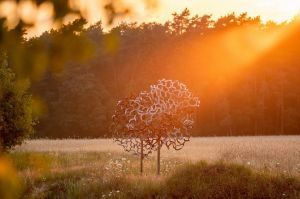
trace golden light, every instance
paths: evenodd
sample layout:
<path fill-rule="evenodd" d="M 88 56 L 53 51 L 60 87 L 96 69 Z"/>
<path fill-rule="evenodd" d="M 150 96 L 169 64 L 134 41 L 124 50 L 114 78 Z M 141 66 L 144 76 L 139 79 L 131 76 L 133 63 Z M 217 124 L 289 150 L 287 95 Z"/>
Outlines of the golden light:
<path fill-rule="evenodd" d="M 42 34 L 43 32 L 51 29 L 52 28 L 56 28 L 57 26 L 53 20 L 54 10 L 52 3 L 46 2 L 44 3 L 43 3 L 38 7 L 36 8 L 35 21 L 34 25 L 33 27 L 28 29 L 27 34 L 26 36 L 29 37 Z"/>
<path fill-rule="evenodd" d="M 290 20 L 294 17 L 300 13 L 300 1 L 298 0 L 292 0 L 288 1 L 275 1 L 277 9 L 282 11 L 282 14 L 275 15 L 277 14 L 275 12 L 274 14 L 274 20 L 278 22 L 283 21 Z"/>
<path fill-rule="evenodd" d="M 0 3 L 0 17 L 6 17 L 7 19 L 7 24 L 8 28 L 12 28 L 12 27 L 16 26 L 19 21 L 19 17 L 15 14 L 11 14 L 13 13 L 17 13 L 17 6 L 15 2 L 13 1 L 4 1 Z"/>
<path fill-rule="evenodd" d="M 204 93 L 208 93 L 211 91 L 228 92 L 239 84 L 240 80 L 245 79 L 245 75 L 249 75 L 249 71 L 257 70 L 260 66 L 255 63 L 266 55 L 287 38 L 293 32 L 296 25 L 291 24 L 269 31 L 260 31 L 257 26 L 244 26 L 232 29 L 232 28 L 225 32 L 217 33 L 203 39 L 196 37 L 193 39 L 184 42 L 184 45 L 189 46 L 186 51 L 181 54 L 169 52 L 175 56 L 171 59 L 182 66 L 171 71 L 171 76 L 177 78 L 184 76 L 186 77 L 185 81 L 196 90 L 201 85 L 199 85 L 200 80 L 207 83 L 206 88 L 210 90 Z M 190 70 L 185 73 L 187 64 Z M 211 93 L 212 96 L 219 94 L 217 93 Z M 199 82 L 190 82 L 198 79 Z M 201 69 L 205 67 L 205 71 Z"/>

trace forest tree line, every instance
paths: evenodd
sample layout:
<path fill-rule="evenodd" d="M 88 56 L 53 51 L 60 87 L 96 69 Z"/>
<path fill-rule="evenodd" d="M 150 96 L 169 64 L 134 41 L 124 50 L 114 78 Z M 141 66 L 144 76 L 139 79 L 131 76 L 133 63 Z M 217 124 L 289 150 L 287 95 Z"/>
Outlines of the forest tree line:
<path fill-rule="evenodd" d="M 114 109 L 118 100 L 131 95 L 135 95 L 160 79 L 176 79 L 186 84 L 194 94 L 200 98 L 201 104 L 196 116 L 196 124 L 192 132 L 192 136 L 250 135 L 299 134 L 300 130 L 300 39 L 300 27 L 296 19 L 288 23 L 277 24 L 273 22 L 263 23 L 260 17 L 249 17 L 246 13 L 239 15 L 232 13 L 214 20 L 211 15 L 192 16 L 186 8 L 182 13 L 173 13 L 173 19 L 164 23 L 122 23 L 108 31 L 104 31 L 101 21 L 86 28 L 87 22 L 83 19 L 79 19 L 58 29 L 46 32 L 40 36 L 24 40 L 22 48 L 28 51 L 37 48 L 43 48 L 36 60 L 25 60 L 28 67 L 36 67 L 36 74 L 43 70 L 40 66 L 44 63 L 51 64 L 42 78 L 36 78 L 32 85 L 31 92 L 45 103 L 45 110 L 36 127 L 36 137 L 49 137 L 53 138 L 72 137 L 110 137 L 109 127 Z M 54 47 L 61 41 L 59 38 L 67 35 L 69 39 L 63 45 L 71 50 L 60 52 Z M 46 62 L 43 53 L 52 53 L 52 59 Z"/>

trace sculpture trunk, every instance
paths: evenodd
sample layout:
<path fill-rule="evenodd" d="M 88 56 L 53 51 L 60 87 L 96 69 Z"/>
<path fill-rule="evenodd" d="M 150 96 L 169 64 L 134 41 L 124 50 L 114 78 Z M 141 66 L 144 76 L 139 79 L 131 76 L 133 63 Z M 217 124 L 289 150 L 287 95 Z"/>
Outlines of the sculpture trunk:
<path fill-rule="evenodd" d="M 143 155 L 144 157 L 143 146 L 143 139 L 141 139 L 141 150 L 140 163 L 140 171 L 142 175 L 143 171 L 143 157 L 144 159 Z"/>
<path fill-rule="evenodd" d="M 160 150 L 161 148 L 160 137 L 158 138 L 158 142 L 157 157 L 157 175 L 160 175 Z"/>

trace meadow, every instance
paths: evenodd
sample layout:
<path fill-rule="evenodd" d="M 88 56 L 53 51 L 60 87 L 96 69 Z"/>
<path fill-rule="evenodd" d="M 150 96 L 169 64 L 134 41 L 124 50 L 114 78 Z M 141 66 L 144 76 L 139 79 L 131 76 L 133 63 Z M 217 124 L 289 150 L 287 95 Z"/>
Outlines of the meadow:
<path fill-rule="evenodd" d="M 175 151 L 163 149 L 161 167 L 162 173 L 159 177 L 155 175 L 156 163 L 154 153 L 146 159 L 144 165 L 144 175 L 139 174 L 139 157 L 123 152 L 121 147 L 117 145 L 110 139 L 74 139 L 52 140 L 45 139 L 29 140 L 11 152 L 9 156 L 20 177 L 22 186 L 21 195 L 27 198 L 300 198 L 300 136 L 259 136 L 255 137 L 214 137 L 192 138 L 181 151 Z"/>
<path fill-rule="evenodd" d="M 183 161 L 190 161 L 194 162 L 199 161 L 206 161 L 210 163 L 220 161 L 243 164 L 258 169 L 272 170 L 281 173 L 286 173 L 300 175 L 300 136 L 242 136 L 240 137 L 213 137 L 191 138 L 190 142 L 187 142 L 183 149 L 179 151 L 163 149 L 161 155 L 163 159 L 177 159 Z M 118 154 L 121 156 L 130 156 L 130 154 L 123 152 L 122 147 L 118 146 L 112 139 L 60 139 L 56 140 L 44 139 L 39 139 L 35 140 L 28 140 L 23 145 L 16 148 L 15 153 L 34 152 L 48 152 L 57 154 L 62 153 L 77 153 L 84 154 L 92 152 L 95 153 L 101 152 L 110 154 L 111 153 Z M 150 159 L 155 158 L 157 154 L 151 154 Z M 132 158 L 138 159 L 138 157 L 132 156 Z"/>

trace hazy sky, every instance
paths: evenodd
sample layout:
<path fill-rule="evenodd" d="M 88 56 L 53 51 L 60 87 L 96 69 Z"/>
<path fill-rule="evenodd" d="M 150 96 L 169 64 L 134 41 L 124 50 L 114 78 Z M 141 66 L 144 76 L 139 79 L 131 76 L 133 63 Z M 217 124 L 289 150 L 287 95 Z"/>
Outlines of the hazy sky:
<path fill-rule="evenodd" d="M 251 16 L 261 15 L 263 21 L 272 20 L 279 22 L 291 19 L 300 12 L 300 0 L 123 0 L 127 6 L 132 7 L 133 12 L 131 16 L 126 18 L 127 20 L 143 22 L 141 21 L 156 21 L 163 22 L 171 18 L 171 14 L 175 12 L 181 12 L 184 8 L 188 8 L 191 12 L 192 15 L 197 14 L 201 15 L 206 14 L 212 14 L 214 18 L 234 12 L 238 14 L 246 11 Z M 74 0 L 82 3 L 84 8 L 89 11 L 89 18 L 91 22 L 97 22 L 101 17 L 101 12 L 99 12 L 99 0 L 91 0 L 87 1 L 81 0 Z M 158 5 L 151 9 L 147 9 L 144 2 L 150 2 L 150 5 Z"/>
<path fill-rule="evenodd" d="M 173 10 L 179 11 L 186 7 L 190 9 L 192 13 L 207 14 L 213 14 L 214 16 L 218 16 L 227 14 L 231 12 L 235 12 L 239 13 L 243 12 L 247 12 L 251 15 L 262 15 L 263 20 L 267 20 L 271 19 L 277 21 L 282 21 L 290 19 L 298 13 L 300 12 L 300 0 L 185 0 L 161 0 L 162 4 L 160 10 L 157 14 L 158 14 L 160 18 L 168 18 L 168 16 Z"/>
<path fill-rule="evenodd" d="M 281 22 L 290 19 L 300 12 L 300 0 L 122 0 L 127 7 L 131 7 L 133 12 L 129 20 L 148 21 L 160 21 L 160 22 L 168 20 L 173 12 L 181 12 L 184 8 L 188 8 L 192 14 L 197 14 L 201 15 L 206 14 L 212 14 L 216 17 L 234 12 L 238 13 L 247 12 L 252 16 L 256 15 L 260 15 L 264 21 L 269 20 L 273 20 L 277 22 Z M 89 17 L 92 22 L 98 21 L 101 17 L 101 12 L 99 12 L 99 8 L 103 7 L 103 0 L 72 0 L 82 5 L 80 6 L 89 12 Z M 152 9 L 146 9 L 145 2 L 147 2 L 155 8 Z M 156 7 L 152 5 L 157 5 Z"/>

